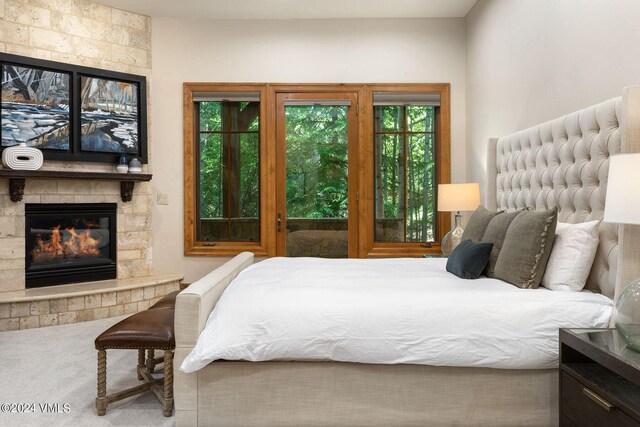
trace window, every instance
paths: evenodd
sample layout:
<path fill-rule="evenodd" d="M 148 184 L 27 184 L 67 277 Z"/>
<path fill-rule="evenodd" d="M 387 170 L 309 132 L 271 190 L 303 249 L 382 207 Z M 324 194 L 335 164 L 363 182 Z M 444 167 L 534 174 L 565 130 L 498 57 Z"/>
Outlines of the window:
<path fill-rule="evenodd" d="M 263 162 L 265 158 L 265 132 L 264 128 L 265 106 L 262 100 L 266 97 L 265 85 L 184 83 L 185 111 L 184 109 L 184 255 L 233 255 L 246 250 L 261 255 L 267 255 L 264 219 L 266 194 L 264 187 L 266 172 Z"/>
<path fill-rule="evenodd" d="M 197 122 L 197 150 L 199 171 L 197 196 L 198 200 L 197 240 L 207 242 L 260 241 L 259 200 L 259 168 L 259 101 L 206 100 L 195 102 Z"/>
<path fill-rule="evenodd" d="M 374 94 L 375 193 L 375 242 L 435 242 L 437 215 L 435 202 L 436 174 L 436 140 L 435 119 L 437 106 L 426 103 L 400 104 L 401 95 L 396 95 L 396 100 L 377 102 Z"/>
<path fill-rule="evenodd" d="M 450 226 L 450 214 L 437 212 L 436 199 L 437 184 L 450 182 L 450 161 L 449 84 L 317 84 L 184 83 L 184 255 L 230 256 L 248 250 L 259 256 L 292 256 L 367 257 L 417 256 L 440 252 L 440 241 Z"/>

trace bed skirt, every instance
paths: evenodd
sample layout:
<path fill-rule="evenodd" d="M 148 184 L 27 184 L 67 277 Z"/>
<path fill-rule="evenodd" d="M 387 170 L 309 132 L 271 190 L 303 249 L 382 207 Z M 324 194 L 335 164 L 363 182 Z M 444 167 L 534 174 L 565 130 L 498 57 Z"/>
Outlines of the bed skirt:
<path fill-rule="evenodd" d="M 191 375 L 197 376 L 197 386 L 176 402 L 176 425 L 182 426 L 409 426 L 558 426 L 558 370 L 506 370 L 483 368 L 458 368 L 415 365 L 377 365 L 331 362 L 265 362 L 217 361 Z"/>

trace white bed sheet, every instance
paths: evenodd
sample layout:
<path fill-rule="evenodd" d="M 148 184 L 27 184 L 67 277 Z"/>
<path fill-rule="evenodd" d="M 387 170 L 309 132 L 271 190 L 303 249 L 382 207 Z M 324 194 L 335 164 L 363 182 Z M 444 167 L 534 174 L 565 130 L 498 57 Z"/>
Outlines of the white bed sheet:
<path fill-rule="evenodd" d="M 218 359 L 255 361 L 278 360 L 319 360 L 387 364 L 413 364 L 520 369 L 556 368 L 558 361 L 558 327 L 589 328 L 607 326 L 612 312 L 612 300 L 602 295 L 589 292 L 559 292 L 546 289 L 521 289 L 497 279 L 482 278 L 475 280 L 462 280 L 445 270 L 446 260 L 437 258 L 365 259 L 273 258 L 249 266 L 228 286 L 213 311 L 193 350 L 184 361 L 180 369 L 184 372 L 193 372 Z"/>

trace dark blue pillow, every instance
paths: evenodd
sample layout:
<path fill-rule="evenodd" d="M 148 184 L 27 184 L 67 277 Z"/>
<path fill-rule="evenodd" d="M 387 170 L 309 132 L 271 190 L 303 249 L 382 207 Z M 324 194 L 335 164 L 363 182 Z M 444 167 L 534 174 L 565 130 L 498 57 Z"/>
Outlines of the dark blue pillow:
<path fill-rule="evenodd" d="M 463 279 L 476 279 L 481 275 L 489 260 L 494 243 L 475 243 L 470 240 L 465 240 L 456 247 L 449 256 L 447 261 L 446 268 L 447 271 Z"/>

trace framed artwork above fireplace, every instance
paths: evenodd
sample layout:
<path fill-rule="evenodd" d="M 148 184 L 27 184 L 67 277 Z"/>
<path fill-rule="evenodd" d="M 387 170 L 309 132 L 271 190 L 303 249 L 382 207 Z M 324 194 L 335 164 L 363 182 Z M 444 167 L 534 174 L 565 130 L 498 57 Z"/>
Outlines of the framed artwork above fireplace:
<path fill-rule="evenodd" d="M 23 142 L 42 150 L 46 160 L 86 161 L 114 163 L 123 155 L 129 159 L 135 158 L 147 164 L 147 116 L 146 77 L 122 73 L 0 53 L 1 90 L 0 95 L 0 123 L 2 131 L 0 151 Z"/>
<path fill-rule="evenodd" d="M 23 142 L 44 150 L 52 150 L 56 152 L 70 152 L 71 147 L 70 143 L 71 123 L 70 111 L 71 101 L 71 73 L 32 66 L 1 63 L 2 81 L 1 103 L 2 115 L 2 147 L 15 145 Z"/>

